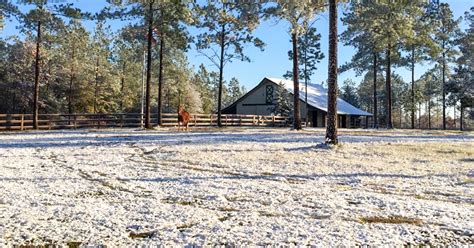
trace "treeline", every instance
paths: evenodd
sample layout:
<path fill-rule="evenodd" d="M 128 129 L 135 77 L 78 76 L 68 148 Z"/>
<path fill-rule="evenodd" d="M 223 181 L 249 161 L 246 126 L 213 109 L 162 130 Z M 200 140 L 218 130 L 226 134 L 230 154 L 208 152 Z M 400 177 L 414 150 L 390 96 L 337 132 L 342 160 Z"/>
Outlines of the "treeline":
<path fill-rule="evenodd" d="M 474 104 L 474 7 L 465 13 L 464 20 L 469 27 L 464 31 L 459 28 L 462 18 L 455 19 L 449 4 L 436 1 L 413 1 L 409 3 L 401 1 L 379 1 L 375 3 L 370 0 L 352 4 L 342 19 L 348 29 L 340 35 L 343 43 L 356 48 L 356 52 L 351 61 L 341 66 L 341 71 L 354 69 L 358 75 L 363 75 L 363 80 L 357 85 L 352 79 L 343 83 L 341 91 L 342 97 L 354 104 L 374 114 L 373 127 L 434 128 L 463 128 L 464 120 L 466 116 L 472 121 L 474 114 L 472 108 Z M 406 68 L 411 71 L 411 82 L 405 82 L 400 76 L 393 73 L 393 68 Z M 418 64 L 424 64 L 430 67 L 419 79 L 415 80 L 415 71 Z M 447 108 L 452 108 L 453 117 L 447 115 Z"/>
<path fill-rule="evenodd" d="M 26 13 L 21 13 L 16 4 L 2 5 L 2 12 L 16 16 L 20 23 L 19 33 L 0 40 L 0 113 L 33 113 L 35 106 L 35 81 L 38 81 L 38 108 L 40 113 L 96 113 L 139 112 L 146 101 L 147 76 L 150 84 L 149 93 L 150 111 L 157 113 L 158 103 L 158 82 L 162 82 L 162 111 L 174 113 L 179 105 L 184 105 L 188 111 L 196 113 L 213 113 L 217 111 L 217 103 L 219 88 L 219 74 L 202 65 L 195 69 L 188 63 L 186 52 L 189 47 L 190 37 L 182 23 L 177 23 L 174 28 L 180 30 L 172 35 L 157 32 L 161 16 L 154 16 L 151 50 L 150 74 L 147 75 L 147 38 L 146 25 L 137 16 L 137 6 L 129 7 L 110 4 L 110 8 L 94 15 L 82 12 L 71 4 L 60 4 L 56 1 L 28 1 L 37 7 Z M 222 102 L 225 107 L 244 94 L 246 90 L 235 77 L 228 82 L 223 80 L 222 89 Z M 107 20 L 131 18 L 131 22 L 116 32 L 112 32 Z M 96 23 L 94 30 L 88 31 L 84 25 L 86 21 L 92 21 Z"/>
<path fill-rule="evenodd" d="M 329 65 L 328 78 L 330 112 L 334 108 L 337 91 L 337 41 L 355 47 L 356 53 L 350 62 L 339 67 L 339 73 L 353 69 L 364 78 L 360 84 L 348 81 L 343 86 L 342 95 L 356 105 L 374 114 L 374 127 L 406 126 L 407 119 L 410 127 L 415 128 L 418 120 L 418 127 L 437 127 L 436 112 L 441 105 L 442 129 L 450 126 L 446 111 L 449 106 L 457 109 L 462 119 L 467 111 L 472 119 L 473 93 L 473 9 L 464 16 L 469 28 L 463 32 L 459 29 L 460 19 L 455 19 L 448 4 L 435 1 L 362 1 L 349 3 L 342 20 L 348 29 L 337 37 L 337 3 L 342 1 L 313 0 L 309 1 L 230 1 L 212 0 L 196 3 L 185 1 L 139 0 L 108 1 L 107 7 L 97 13 L 86 13 L 67 1 L 25 0 L 14 4 L 10 1 L 0 1 L 2 21 L 5 16 L 19 19 L 21 36 L 13 36 L 0 41 L 0 113 L 33 112 L 36 119 L 38 113 L 66 112 L 136 112 L 145 108 L 146 127 L 151 127 L 150 114 L 174 111 L 182 103 L 190 112 L 217 113 L 220 124 L 220 110 L 245 92 L 236 79 L 226 83 L 223 78 L 226 65 L 234 60 L 251 61 L 245 52 L 246 45 L 263 49 L 266 44 L 252 33 L 264 19 L 282 20 L 291 24 L 288 33 L 293 48 L 288 54 L 294 67 L 284 75 L 295 82 L 294 95 L 296 100 L 300 94 L 299 85 L 300 78 L 307 83 L 324 56 L 320 49 L 320 36 L 312 25 L 317 21 L 316 16 L 327 11 L 330 13 Z M 202 65 L 196 70 L 187 62 L 186 53 L 191 47 L 207 58 L 218 70 L 212 71 Z M 392 72 L 395 67 L 405 67 L 413 71 L 412 82 L 406 82 Z M 434 65 L 418 81 L 414 77 L 415 67 L 422 62 Z M 301 129 L 299 101 L 294 100 L 294 129 Z M 119 19 L 128 23 L 118 32 L 112 32 L 106 23 Z M 96 28 L 90 32 L 83 26 L 86 20 L 96 22 Z M 20 4 L 34 5 L 25 12 L 20 11 Z M 198 30 L 196 35 L 190 36 L 189 29 Z"/>

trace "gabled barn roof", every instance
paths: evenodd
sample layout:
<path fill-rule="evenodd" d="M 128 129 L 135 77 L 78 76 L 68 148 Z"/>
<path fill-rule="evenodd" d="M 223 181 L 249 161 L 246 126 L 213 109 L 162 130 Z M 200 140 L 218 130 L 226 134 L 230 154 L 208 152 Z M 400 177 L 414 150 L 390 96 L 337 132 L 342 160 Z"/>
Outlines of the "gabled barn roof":
<path fill-rule="evenodd" d="M 308 105 L 323 111 L 327 113 L 327 108 L 328 90 L 318 84 L 308 83 Z M 293 81 L 283 79 L 266 77 L 256 86 L 251 90 L 237 100 L 233 103 L 222 110 L 224 112 L 229 109 L 233 108 L 238 103 L 244 99 L 253 92 L 259 87 L 267 81 L 269 81 L 277 85 L 283 84 L 290 94 L 293 94 Z M 342 99 L 338 98 L 337 103 L 338 114 L 345 115 L 372 116 L 372 114 L 357 108 Z M 300 83 L 300 99 L 305 103 L 304 83 Z"/>
<path fill-rule="evenodd" d="M 322 86 L 318 84 L 308 83 L 308 105 L 312 105 L 311 106 L 321 110 L 327 112 L 327 108 L 328 90 Z M 372 114 L 357 108 L 349 103 L 338 97 L 337 102 L 337 110 L 338 114 L 347 115 L 372 116 Z M 279 85 L 281 82 L 292 95 L 294 90 L 294 85 L 293 81 L 289 80 L 282 79 L 276 78 L 265 78 L 272 82 Z M 304 87 L 305 87 L 304 83 L 300 83 L 300 98 L 304 103 L 305 99 Z"/>

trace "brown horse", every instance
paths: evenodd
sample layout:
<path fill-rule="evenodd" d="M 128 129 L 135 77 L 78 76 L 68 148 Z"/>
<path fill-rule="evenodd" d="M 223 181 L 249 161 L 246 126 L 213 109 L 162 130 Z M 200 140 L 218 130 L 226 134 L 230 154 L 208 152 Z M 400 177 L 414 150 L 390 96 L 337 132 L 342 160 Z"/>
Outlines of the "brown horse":
<path fill-rule="evenodd" d="M 186 111 L 185 111 L 183 106 L 181 104 L 178 109 L 178 130 L 179 132 L 182 124 L 184 126 L 186 131 L 187 131 L 189 123 L 190 118 L 190 114 Z"/>

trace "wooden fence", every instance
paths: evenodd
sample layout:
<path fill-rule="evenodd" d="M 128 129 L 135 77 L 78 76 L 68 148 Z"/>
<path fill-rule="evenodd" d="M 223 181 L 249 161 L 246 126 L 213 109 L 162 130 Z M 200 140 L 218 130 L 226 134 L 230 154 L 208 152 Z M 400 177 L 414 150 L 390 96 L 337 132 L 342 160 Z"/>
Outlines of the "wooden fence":
<path fill-rule="evenodd" d="M 47 130 L 60 129 L 95 128 L 120 127 L 144 127 L 144 116 L 139 113 L 114 113 L 112 114 L 40 114 L 38 120 L 39 129 Z M 288 118 L 280 116 L 239 115 L 233 115 L 223 114 L 221 122 L 223 126 L 268 126 L 279 127 L 288 126 Z M 0 130 L 24 130 L 33 129 L 33 114 L 0 114 Z M 191 114 L 191 118 L 189 126 L 217 126 L 217 115 L 201 114 Z M 169 127 L 177 126 L 177 114 L 173 113 L 164 113 L 162 116 L 162 126 Z M 157 114 L 151 114 L 151 121 L 155 126 L 157 123 Z"/>

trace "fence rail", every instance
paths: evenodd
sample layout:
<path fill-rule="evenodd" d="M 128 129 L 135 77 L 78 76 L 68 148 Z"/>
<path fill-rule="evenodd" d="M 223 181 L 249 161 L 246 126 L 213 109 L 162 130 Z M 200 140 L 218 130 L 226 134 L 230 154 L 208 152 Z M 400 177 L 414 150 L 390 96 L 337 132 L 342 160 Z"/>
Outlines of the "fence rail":
<path fill-rule="evenodd" d="M 109 113 L 93 114 L 85 113 L 83 114 L 42 114 L 38 115 L 38 128 L 47 130 L 60 129 L 95 128 L 120 127 L 144 127 L 144 116 L 139 113 Z M 282 127 L 288 125 L 288 118 L 280 116 L 241 115 L 237 115 L 223 114 L 221 121 L 223 126 L 267 126 Z M 0 130 L 24 130 L 33 129 L 33 114 L 0 114 Z M 191 114 L 189 126 L 217 126 L 217 115 L 213 114 Z M 178 126 L 177 119 L 178 115 L 174 113 L 164 113 L 162 116 L 162 126 L 169 127 Z M 151 114 L 151 121 L 155 126 L 157 123 L 157 114 Z"/>

